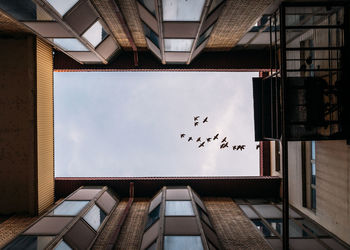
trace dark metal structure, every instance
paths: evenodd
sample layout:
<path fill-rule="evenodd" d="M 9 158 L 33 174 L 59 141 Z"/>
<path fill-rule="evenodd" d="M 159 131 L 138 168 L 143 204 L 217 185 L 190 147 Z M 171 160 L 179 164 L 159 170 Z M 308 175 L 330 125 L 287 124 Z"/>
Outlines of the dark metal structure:
<path fill-rule="evenodd" d="M 349 88 L 347 71 L 349 50 L 348 46 L 349 26 L 349 19 L 348 14 L 349 4 L 345 2 L 283 2 L 278 10 L 270 18 L 270 75 L 253 79 L 255 120 L 255 137 L 257 141 L 270 140 L 280 140 L 282 145 L 283 181 L 283 249 L 289 249 L 289 216 L 288 211 L 289 207 L 288 176 L 288 141 L 324 140 L 341 139 L 349 139 L 349 97 Z"/>

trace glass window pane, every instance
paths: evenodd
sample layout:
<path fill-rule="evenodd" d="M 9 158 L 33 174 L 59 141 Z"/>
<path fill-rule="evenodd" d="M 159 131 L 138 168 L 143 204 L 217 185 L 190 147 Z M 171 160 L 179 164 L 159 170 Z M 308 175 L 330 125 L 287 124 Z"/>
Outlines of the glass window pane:
<path fill-rule="evenodd" d="M 155 16 L 155 1 L 153 0 L 139 0 L 140 3 L 149 11 Z"/>
<path fill-rule="evenodd" d="M 150 246 L 145 249 L 147 250 L 156 250 L 157 246 L 157 241 L 153 242 Z"/>
<path fill-rule="evenodd" d="M 18 237 L 5 247 L 2 249 L 21 249 L 34 250 L 38 250 L 45 249 L 45 248 L 50 242 L 54 237 L 52 236 L 36 236 L 20 235 Z"/>
<path fill-rule="evenodd" d="M 165 51 L 170 51 L 185 52 L 189 52 L 191 49 L 193 42 L 194 39 L 164 39 L 165 49 Z"/>
<path fill-rule="evenodd" d="M 267 218 L 281 218 L 282 216 L 282 212 L 277 208 L 273 205 L 253 205 L 253 207 L 258 211 L 256 212 L 260 213 L 262 217 Z"/>
<path fill-rule="evenodd" d="M 94 205 L 84 217 L 84 220 L 93 228 L 97 231 L 99 227 L 103 221 L 105 219 L 106 215 L 98 206 Z"/>
<path fill-rule="evenodd" d="M 302 216 L 300 215 L 291 208 L 289 208 L 289 216 L 291 216 L 293 218 L 302 218 Z M 281 205 L 277 205 L 282 211 L 282 205 L 280 204 Z"/>
<path fill-rule="evenodd" d="M 259 216 L 247 205 L 239 205 L 239 206 L 243 211 L 246 215 L 247 217 L 252 219 L 253 218 L 259 218 Z"/>
<path fill-rule="evenodd" d="M 47 0 L 53 8 L 57 10 L 58 13 L 62 16 L 72 8 L 79 0 L 63 0 L 65 1 L 59 0 Z"/>
<path fill-rule="evenodd" d="M 263 237 L 270 237 L 275 236 L 265 224 L 259 219 L 253 219 L 252 221 L 256 226 L 259 231 L 265 236 Z"/>
<path fill-rule="evenodd" d="M 89 201 L 65 201 L 62 203 L 51 212 L 50 215 L 63 215 L 74 216 L 78 214 L 85 206 L 88 202 Z"/>
<path fill-rule="evenodd" d="M 145 24 L 143 24 L 144 29 L 145 33 L 145 36 L 148 38 L 159 48 L 159 39 L 157 34 Z"/>
<path fill-rule="evenodd" d="M 316 190 L 315 188 L 311 188 L 311 207 L 312 209 L 316 209 Z"/>
<path fill-rule="evenodd" d="M 206 0 L 163 0 L 163 20 L 166 21 L 200 21 L 200 19 L 205 1 Z"/>
<path fill-rule="evenodd" d="M 329 236 L 327 232 L 325 231 L 320 227 L 315 224 L 314 224 L 307 220 L 303 219 L 304 220 L 298 220 L 298 222 L 299 222 L 306 228 L 316 235 L 320 237 L 325 236 Z"/>
<path fill-rule="evenodd" d="M 308 238 L 312 236 L 308 235 L 306 231 L 304 230 L 292 220 L 289 220 L 289 232 L 290 238 L 294 238 L 299 237 Z M 283 234 L 283 226 L 282 219 L 267 219 L 267 220 L 274 229 L 282 236 Z"/>
<path fill-rule="evenodd" d="M 86 39 L 95 47 L 102 41 L 106 38 L 108 34 L 103 28 L 100 22 L 98 21 L 97 21 L 83 34 L 83 37 Z"/>
<path fill-rule="evenodd" d="M 38 20 L 43 21 L 49 21 L 53 20 L 53 18 L 39 6 L 31 0 L 1 0 L 0 3 L 0 8 L 9 14 L 16 19 L 22 21 L 34 21 Z"/>
<path fill-rule="evenodd" d="M 88 50 L 80 41 L 75 38 L 54 38 L 52 41 L 57 45 L 63 49 L 67 51 L 88 51 Z"/>
<path fill-rule="evenodd" d="M 158 205 L 155 209 L 148 214 L 148 219 L 146 225 L 146 229 L 150 227 L 153 223 L 159 219 L 160 205 Z"/>
<path fill-rule="evenodd" d="M 203 250 L 203 247 L 200 236 L 165 236 L 164 239 L 164 250 L 177 250 L 181 249 L 192 250 Z"/>
<path fill-rule="evenodd" d="M 212 26 L 205 31 L 199 38 L 197 42 L 197 47 L 204 41 L 208 38 L 214 26 L 213 24 Z"/>
<path fill-rule="evenodd" d="M 312 153 L 312 159 L 315 160 L 316 158 L 316 143 L 317 142 L 313 141 L 312 140 L 311 145 L 312 151 L 311 149 Z"/>
<path fill-rule="evenodd" d="M 192 206 L 191 201 L 166 201 L 166 208 L 165 215 L 168 216 L 193 216 L 194 214 L 194 212 Z"/>
<path fill-rule="evenodd" d="M 57 250 L 68 250 L 72 249 L 66 242 L 62 240 L 54 249 Z"/>

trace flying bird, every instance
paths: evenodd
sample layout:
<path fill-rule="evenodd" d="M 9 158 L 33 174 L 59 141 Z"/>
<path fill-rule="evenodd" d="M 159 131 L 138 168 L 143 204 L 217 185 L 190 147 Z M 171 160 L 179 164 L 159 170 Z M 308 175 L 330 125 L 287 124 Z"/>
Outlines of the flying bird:
<path fill-rule="evenodd" d="M 213 139 L 214 140 L 218 139 L 219 134 L 216 134 Z"/>
<path fill-rule="evenodd" d="M 203 123 L 208 122 L 208 117 L 206 117 L 203 121 Z"/>
<path fill-rule="evenodd" d="M 198 126 L 199 122 L 195 122 L 194 125 L 194 126 Z"/>
<path fill-rule="evenodd" d="M 199 146 L 199 148 L 202 147 L 204 147 L 205 142 L 202 142 Z"/>
<path fill-rule="evenodd" d="M 224 146 L 224 144 L 221 144 L 220 147 L 221 150 Z"/>
<path fill-rule="evenodd" d="M 196 142 L 200 142 L 201 141 L 201 137 L 198 137 L 196 141 Z"/>
<path fill-rule="evenodd" d="M 226 142 L 226 138 L 228 137 L 226 137 L 220 142 L 222 143 Z"/>
<path fill-rule="evenodd" d="M 260 144 L 257 144 L 256 146 L 256 150 L 258 150 L 260 148 Z"/>
<path fill-rule="evenodd" d="M 228 147 L 228 142 L 226 142 L 223 147 L 224 148 Z"/>
<path fill-rule="evenodd" d="M 189 137 L 188 142 L 192 140 L 193 140 L 192 137 Z"/>
<path fill-rule="evenodd" d="M 201 116 L 195 116 L 194 119 L 194 121 L 198 121 L 198 118 Z"/>
<path fill-rule="evenodd" d="M 206 138 L 207 142 L 210 142 L 212 138 L 207 138 L 207 140 Z"/>
<path fill-rule="evenodd" d="M 246 146 L 247 145 L 241 145 L 242 150 L 244 150 Z"/>
<path fill-rule="evenodd" d="M 236 146 L 237 148 L 236 144 L 235 146 L 232 146 L 233 150 L 236 150 Z"/>
<path fill-rule="evenodd" d="M 181 138 L 184 138 L 185 136 L 185 134 L 181 134 Z"/>
<path fill-rule="evenodd" d="M 242 150 L 241 147 L 241 145 L 238 145 L 236 149 L 238 150 Z"/>

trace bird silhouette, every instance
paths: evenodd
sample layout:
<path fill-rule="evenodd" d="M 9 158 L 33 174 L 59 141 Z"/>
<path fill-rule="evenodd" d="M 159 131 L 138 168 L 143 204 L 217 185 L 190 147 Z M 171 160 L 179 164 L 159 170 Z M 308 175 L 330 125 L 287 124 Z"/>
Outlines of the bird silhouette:
<path fill-rule="evenodd" d="M 256 150 L 258 150 L 260 148 L 260 144 L 257 144 L 256 146 Z"/>
<path fill-rule="evenodd" d="M 242 150 L 241 147 L 241 145 L 237 145 L 236 151 L 237 150 Z"/>
<path fill-rule="evenodd" d="M 213 139 L 214 140 L 218 139 L 219 134 L 216 134 Z"/>
<path fill-rule="evenodd" d="M 199 148 L 202 147 L 204 147 L 205 142 L 202 142 L 199 146 Z"/>
<path fill-rule="evenodd" d="M 188 140 L 188 142 L 194 139 L 191 138 L 193 137 L 189 137 Z"/>
<path fill-rule="evenodd" d="M 220 142 L 222 143 L 226 142 L 226 138 L 228 137 L 226 137 Z"/>
<path fill-rule="evenodd" d="M 242 150 L 244 150 L 246 146 L 247 145 L 241 145 Z"/>
<path fill-rule="evenodd" d="M 223 147 L 224 148 L 228 147 L 228 142 L 226 142 Z"/>
<path fill-rule="evenodd" d="M 194 119 L 194 121 L 198 121 L 198 118 L 201 116 L 195 116 Z"/>
<path fill-rule="evenodd" d="M 207 142 L 210 142 L 212 138 L 207 138 L 207 140 L 206 138 Z"/>
<path fill-rule="evenodd" d="M 195 122 L 194 125 L 194 126 L 198 126 L 199 122 Z"/>
<path fill-rule="evenodd" d="M 198 137 L 196 141 L 196 142 L 200 142 L 201 141 L 201 137 Z"/>
<path fill-rule="evenodd" d="M 181 138 L 184 138 L 185 136 L 185 134 L 181 134 Z"/>
<path fill-rule="evenodd" d="M 234 149 L 232 150 L 236 150 L 236 145 L 232 147 Z"/>
<path fill-rule="evenodd" d="M 203 123 L 208 122 L 208 117 L 206 117 L 203 121 Z"/>
<path fill-rule="evenodd" d="M 220 147 L 221 150 L 224 146 L 224 144 L 221 144 Z"/>

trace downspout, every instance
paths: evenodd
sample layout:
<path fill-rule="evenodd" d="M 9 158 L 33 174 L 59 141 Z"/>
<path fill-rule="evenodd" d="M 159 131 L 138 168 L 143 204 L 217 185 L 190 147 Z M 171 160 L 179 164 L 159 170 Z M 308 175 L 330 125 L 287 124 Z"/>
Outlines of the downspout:
<path fill-rule="evenodd" d="M 130 182 L 129 191 L 129 199 L 127 204 L 124 210 L 122 215 L 117 222 L 116 226 L 112 234 L 111 240 L 109 242 L 106 248 L 108 250 L 113 250 L 118 240 L 119 235 L 127 217 L 130 211 L 130 209 L 134 200 L 134 182 Z"/>
<path fill-rule="evenodd" d="M 120 9 L 116 3 L 115 0 L 110 0 L 115 9 L 117 18 L 123 29 L 123 30 L 127 37 L 131 45 L 133 51 L 134 57 L 134 65 L 137 66 L 138 66 L 138 58 L 137 47 L 135 43 L 129 28 L 127 25 L 126 21 Z"/>

